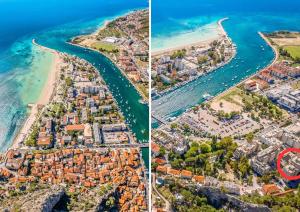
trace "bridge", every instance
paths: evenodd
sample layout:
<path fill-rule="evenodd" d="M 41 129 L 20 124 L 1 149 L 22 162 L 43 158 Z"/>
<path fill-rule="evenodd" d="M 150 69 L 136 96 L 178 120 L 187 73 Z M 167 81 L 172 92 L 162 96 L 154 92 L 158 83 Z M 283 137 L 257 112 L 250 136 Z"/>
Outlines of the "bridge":
<path fill-rule="evenodd" d="M 168 122 L 161 118 L 153 114 L 151 114 L 151 118 L 152 118 L 158 122 L 160 124 L 167 124 Z"/>

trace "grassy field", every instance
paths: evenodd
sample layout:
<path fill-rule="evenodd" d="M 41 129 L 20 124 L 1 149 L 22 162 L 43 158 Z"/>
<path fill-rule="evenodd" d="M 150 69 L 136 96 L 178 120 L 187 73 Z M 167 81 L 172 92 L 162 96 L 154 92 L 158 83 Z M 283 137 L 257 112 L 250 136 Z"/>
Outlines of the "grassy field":
<path fill-rule="evenodd" d="M 284 46 L 284 49 L 290 54 L 293 59 L 298 58 L 300 58 L 300 46 Z"/>
<path fill-rule="evenodd" d="M 252 102 L 252 101 L 251 97 L 245 94 L 244 91 L 237 87 L 234 87 L 227 92 L 220 96 L 219 100 L 224 100 L 235 104 L 241 106 L 243 106 L 243 103 L 240 101 L 239 100 L 244 99 L 245 99 L 250 102 Z M 240 99 L 238 100 L 236 99 Z"/>
<path fill-rule="evenodd" d="M 239 88 L 237 87 L 233 87 L 235 88 L 232 88 L 226 92 L 217 97 L 213 100 L 211 102 L 211 108 L 215 110 L 216 111 L 222 111 L 226 113 L 236 112 L 240 112 L 242 111 L 244 106 L 244 102 L 242 101 L 247 100 L 248 102 L 252 102 L 252 101 L 251 97 L 247 95 Z"/>
<path fill-rule="evenodd" d="M 107 27 L 107 28 L 100 30 L 100 31 L 97 36 L 97 39 L 98 37 L 100 41 L 102 38 L 109 37 L 115 37 L 119 38 L 123 36 L 125 34 L 122 31 L 114 27 Z"/>
<path fill-rule="evenodd" d="M 101 51 L 111 52 L 115 52 L 119 50 L 118 49 L 115 45 L 109 43 L 103 42 L 96 42 L 92 44 L 92 47 Z"/>

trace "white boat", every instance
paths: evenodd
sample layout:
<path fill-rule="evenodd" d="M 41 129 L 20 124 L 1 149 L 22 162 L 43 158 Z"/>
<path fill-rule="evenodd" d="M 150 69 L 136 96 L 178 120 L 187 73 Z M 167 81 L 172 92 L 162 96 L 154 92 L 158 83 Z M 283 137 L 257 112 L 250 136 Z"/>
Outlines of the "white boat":
<path fill-rule="evenodd" d="M 143 104 L 147 104 L 147 102 L 141 99 L 140 98 L 139 103 Z"/>
<path fill-rule="evenodd" d="M 204 93 L 202 97 L 206 100 L 208 100 L 212 98 L 212 97 L 209 93 L 205 93 L 205 95 Z"/>

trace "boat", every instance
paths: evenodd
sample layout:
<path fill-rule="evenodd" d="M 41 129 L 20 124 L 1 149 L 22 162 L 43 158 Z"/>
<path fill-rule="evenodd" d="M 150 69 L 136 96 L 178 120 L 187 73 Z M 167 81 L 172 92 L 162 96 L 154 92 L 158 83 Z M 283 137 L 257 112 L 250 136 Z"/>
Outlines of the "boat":
<path fill-rule="evenodd" d="M 140 98 L 139 103 L 143 104 L 147 104 L 147 102 L 141 99 Z"/>
<path fill-rule="evenodd" d="M 212 97 L 209 93 L 205 93 L 205 95 L 204 93 L 202 97 L 206 100 L 210 100 Z"/>

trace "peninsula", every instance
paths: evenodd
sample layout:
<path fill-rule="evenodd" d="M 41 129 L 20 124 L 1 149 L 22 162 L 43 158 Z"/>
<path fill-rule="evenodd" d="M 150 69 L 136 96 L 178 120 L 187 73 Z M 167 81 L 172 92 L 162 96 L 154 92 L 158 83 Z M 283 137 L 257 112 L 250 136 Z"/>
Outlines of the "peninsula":
<path fill-rule="evenodd" d="M 274 52 L 274 60 L 266 67 L 244 81 L 215 97 L 208 99 L 204 103 L 195 106 L 181 115 L 177 119 L 162 125 L 152 132 L 152 162 L 153 184 L 154 190 L 152 199 L 154 208 L 163 208 L 168 211 L 189 209 L 218 210 L 225 210 L 234 208 L 238 211 L 277 211 L 281 209 L 288 211 L 297 211 L 299 207 L 299 182 L 286 179 L 277 171 L 276 163 L 279 153 L 288 148 L 300 148 L 300 124 L 299 120 L 300 102 L 300 88 L 299 80 L 300 74 L 299 45 L 300 32 L 279 31 L 272 33 L 258 33 L 270 45 Z M 284 173 L 289 176 L 296 176 L 300 174 L 300 154 L 296 152 L 289 152 L 281 159 L 281 167 Z"/>
<path fill-rule="evenodd" d="M 144 101 L 148 101 L 148 94 L 149 76 L 148 72 L 149 54 L 149 13 L 147 9 L 143 10 L 138 10 L 116 19 L 112 21 L 106 21 L 104 25 L 98 30 L 92 34 L 79 36 L 72 39 L 71 43 L 94 50 L 98 51 L 108 57 L 111 61 L 115 63 L 120 70 L 135 87 L 142 97 Z"/>
<path fill-rule="evenodd" d="M 229 18 L 223 18 L 217 22 L 218 30 L 218 38 L 208 39 L 204 41 L 202 40 L 198 42 L 174 48 L 171 48 L 152 53 L 152 67 L 151 65 L 152 88 L 151 95 L 155 98 L 178 87 L 183 85 L 220 67 L 228 63 L 234 56 L 236 52 L 235 46 L 223 28 L 222 22 L 227 20 Z"/>
<path fill-rule="evenodd" d="M 110 210 L 127 211 L 147 211 L 147 180 L 145 167 L 141 155 L 140 145 L 127 125 L 121 112 L 114 98 L 96 68 L 86 61 L 77 57 L 55 51 L 39 45 L 33 39 L 33 44 L 38 46 L 44 50 L 56 54 L 56 58 L 42 94 L 41 99 L 33 106 L 27 121 L 10 149 L 0 157 L 0 209 L 11 211 L 51 211 L 60 205 L 65 205 L 69 211 L 91 210 L 96 211 Z"/>

